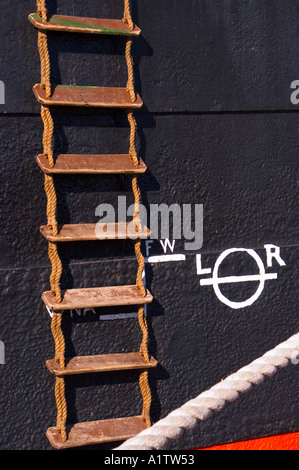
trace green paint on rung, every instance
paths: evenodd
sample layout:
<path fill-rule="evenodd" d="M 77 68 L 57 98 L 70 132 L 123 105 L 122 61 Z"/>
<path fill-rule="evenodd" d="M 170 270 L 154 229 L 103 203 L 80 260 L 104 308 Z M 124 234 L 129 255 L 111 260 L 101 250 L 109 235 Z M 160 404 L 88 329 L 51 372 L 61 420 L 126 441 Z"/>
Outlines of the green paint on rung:
<path fill-rule="evenodd" d="M 89 29 L 87 28 L 92 29 L 108 34 L 119 35 L 119 34 L 124 35 L 128 35 L 130 31 L 113 29 L 87 24 L 85 23 L 81 23 L 68 20 L 64 20 L 57 18 L 50 18 L 47 23 L 55 23 L 64 25 L 75 26 L 82 28 Z M 39 16 L 35 14 L 31 14 L 30 16 L 29 14 L 29 19 L 32 23 L 32 17 L 36 20 L 42 20 Z"/>

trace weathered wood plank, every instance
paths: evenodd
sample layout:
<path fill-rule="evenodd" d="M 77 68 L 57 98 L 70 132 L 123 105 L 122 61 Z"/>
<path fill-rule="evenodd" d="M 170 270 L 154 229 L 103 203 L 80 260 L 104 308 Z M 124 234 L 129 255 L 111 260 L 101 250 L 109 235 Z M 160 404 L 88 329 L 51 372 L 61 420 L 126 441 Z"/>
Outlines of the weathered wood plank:
<path fill-rule="evenodd" d="M 139 158 L 139 165 L 136 167 L 133 160 L 129 154 L 116 154 L 94 155 L 81 155 L 61 154 L 56 156 L 55 157 L 55 162 L 53 167 L 51 167 L 47 158 L 45 155 L 38 155 L 36 159 L 38 164 L 43 171 L 48 174 L 143 174 L 147 169 L 145 163 Z"/>
<path fill-rule="evenodd" d="M 128 285 L 126 286 L 118 286 L 94 288 L 72 289 L 65 291 L 62 302 L 58 304 L 55 296 L 51 291 L 47 291 L 42 294 L 42 298 L 48 308 L 49 307 L 55 311 L 68 310 L 79 308 L 90 308 L 103 307 L 147 304 L 152 302 L 153 298 L 148 290 L 145 297 L 142 297 L 140 291 L 136 285 Z"/>
<path fill-rule="evenodd" d="M 56 363 L 54 359 L 46 361 L 46 365 L 50 372 L 58 376 L 65 376 L 92 373 L 116 371 L 131 370 L 138 370 L 155 368 L 157 365 L 157 360 L 151 357 L 149 362 L 146 362 L 144 358 L 138 353 L 127 353 L 123 354 L 115 354 L 103 355 L 76 357 L 66 359 L 66 366 L 64 370 L 60 370 L 60 365 Z"/>
<path fill-rule="evenodd" d="M 72 16 L 58 15 L 54 15 L 48 18 L 48 20 L 45 24 L 36 14 L 32 13 L 28 18 L 31 23 L 38 29 L 45 31 L 52 31 L 71 32 L 80 33 L 103 34 L 110 35 L 133 36 L 138 36 L 141 32 L 140 28 L 134 25 L 134 29 L 131 31 L 128 26 L 122 20 L 114 19 L 107 19 L 89 18 Z"/>
<path fill-rule="evenodd" d="M 52 94 L 50 98 L 46 98 L 46 91 L 42 88 L 40 84 L 36 84 L 33 88 L 34 93 L 38 102 L 46 106 L 54 105 L 57 106 L 93 107 L 104 108 L 113 108 L 136 109 L 142 107 L 143 103 L 138 93 L 136 93 L 136 101 L 132 102 L 126 88 L 110 87 L 78 86 L 57 85 L 52 87 Z"/>
<path fill-rule="evenodd" d="M 61 436 L 57 431 L 56 427 L 49 428 L 46 433 L 47 437 L 54 448 L 61 449 L 73 448 L 110 442 L 123 441 L 135 436 L 145 429 L 147 428 L 141 416 L 136 416 L 134 417 L 122 418 L 90 422 L 82 423 L 78 423 L 72 426 L 67 426 L 67 430 L 68 440 L 65 442 L 62 441 Z"/>
<path fill-rule="evenodd" d="M 47 240 L 52 242 L 93 241 L 99 240 L 136 239 L 148 239 L 150 236 L 150 231 L 147 227 L 143 227 L 141 231 L 137 232 L 133 223 L 117 223 L 115 224 L 111 223 L 103 224 L 105 223 L 91 224 L 74 224 L 58 226 L 59 231 L 57 235 L 53 235 L 52 229 L 45 225 L 40 227 L 40 231 Z M 99 230 L 96 230 L 98 225 Z"/>

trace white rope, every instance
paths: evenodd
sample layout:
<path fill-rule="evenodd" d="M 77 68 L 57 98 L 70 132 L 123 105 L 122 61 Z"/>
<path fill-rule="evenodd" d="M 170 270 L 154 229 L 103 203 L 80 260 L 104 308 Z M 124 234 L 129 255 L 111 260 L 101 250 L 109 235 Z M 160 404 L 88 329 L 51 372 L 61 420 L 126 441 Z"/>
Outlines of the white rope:
<path fill-rule="evenodd" d="M 204 421 L 208 419 L 214 412 L 219 411 L 229 402 L 234 402 L 241 394 L 249 391 L 253 385 L 259 385 L 268 377 L 275 375 L 279 370 L 287 366 L 293 358 L 294 364 L 298 364 L 299 344 L 299 332 L 288 340 L 230 376 L 196 398 L 189 401 L 149 428 L 143 431 L 135 437 L 128 440 L 114 450 L 140 450 L 167 449 L 170 440 L 175 440 L 181 437 L 185 430 L 190 430 L 196 427 L 198 420 Z"/>

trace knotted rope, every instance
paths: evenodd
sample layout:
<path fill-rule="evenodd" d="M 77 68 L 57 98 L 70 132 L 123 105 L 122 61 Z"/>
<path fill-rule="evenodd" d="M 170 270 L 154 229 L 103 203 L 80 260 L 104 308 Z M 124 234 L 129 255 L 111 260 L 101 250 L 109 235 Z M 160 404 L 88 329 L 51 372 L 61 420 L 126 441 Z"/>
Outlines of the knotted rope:
<path fill-rule="evenodd" d="M 132 45 L 133 39 L 127 36 L 126 41 L 126 45 L 125 54 L 127 65 L 128 72 L 127 91 L 130 95 L 131 101 L 134 102 L 136 101 L 136 96 L 134 86 L 134 64 L 131 52 Z M 124 23 L 128 24 L 130 30 L 132 31 L 134 28 L 134 24 L 132 20 L 130 8 L 130 0 L 124 0 L 124 15 L 123 19 Z"/>
<path fill-rule="evenodd" d="M 124 14 L 123 19 L 124 23 L 128 24 L 130 30 L 133 30 L 134 28 L 134 24 L 132 20 L 130 8 L 130 0 L 124 0 Z"/>
<path fill-rule="evenodd" d="M 65 394 L 65 382 L 64 378 L 60 377 L 56 377 L 55 390 L 55 395 L 57 407 L 57 432 L 61 434 L 62 441 L 65 442 L 67 441 L 66 426 L 67 412 L 67 408 Z"/>
<path fill-rule="evenodd" d="M 142 418 L 146 423 L 147 427 L 151 427 L 150 410 L 152 398 L 148 380 L 148 371 L 141 371 L 139 382 L 143 399 L 143 407 Z M 133 59 L 131 53 L 132 39 L 127 37 L 126 44 L 126 59 L 128 71 L 128 77 L 127 90 L 130 94 L 132 103 L 136 100 L 136 96 L 134 86 L 134 69 Z M 142 340 L 140 348 L 140 355 L 144 357 L 145 361 L 149 363 L 148 340 L 148 327 L 146 319 L 144 307 L 140 307 L 138 311 L 138 317 L 139 323 L 142 333 Z M 143 274 L 145 263 L 141 250 L 141 243 L 140 239 L 135 239 L 134 244 L 135 252 L 138 263 L 138 267 L 136 280 L 136 284 L 140 291 L 142 296 L 146 297 L 146 289 L 143 280 Z M 130 127 L 130 141 L 129 154 L 133 161 L 136 168 L 140 165 L 136 149 L 137 125 L 134 115 L 132 111 L 128 111 L 127 116 Z M 132 176 L 132 188 L 134 196 L 135 204 L 133 220 L 135 227 L 137 233 L 143 230 L 140 218 L 140 212 L 141 194 L 137 176 Z M 124 21 L 128 24 L 131 31 L 134 27 L 131 17 L 129 0 L 125 0 L 125 6 Z"/>
<path fill-rule="evenodd" d="M 46 91 L 46 96 L 48 99 L 51 95 L 50 72 L 50 61 L 48 47 L 48 42 L 47 35 L 45 32 L 38 30 L 38 47 L 40 55 L 41 67 L 41 85 Z M 37 15 L 41 18 L 43 23 L 47 23 L 47 15 L 46 0 L 37 0 Z"/>
<path fill-rule="evenodd" d="M 46 0 L 38 0 L 36 1 L 37 7 L 37 15 L 42 18 L 42 21 L 45 22 L 47 21 L 47 15 Z"/>
<path fill-rule="evenodd" d="M 67 440 L 66 430 L 67 408 L 65 393 L 65 382 L 63 377 L 56 377 L 55 391 L 55 395 L 57 408 L 57 432 L 61 433 L 61 437 L 64 442 Z M 63 334 L 61 327 L 62 317 L 62 312 L 54 312 L 51 324 L 51 329 L 53 336 L 55 344 L 55 362 L 60 365 L 60 367 L 63 371 L 65 368 L 65 342 Z"/>
<path fill-rule="evenodd" d="M 49 54 L 47 33 L 38 30 L 38 46 L 41 64 L 41 85 L 46 93 L 46 98 L 50 98 L 51 94 L 50 71 L 50 59 Z M 66 428 L 67 410 L 65 391 L 65 382 L 63 377 L 56 377 L 55 394 L 57 409 L 57 432 L 59 432 L 63 441 L 67 440 Z M 43 142 L 43 152 L 49 162 L 50 167 L 54 168 L 53 147 L 54 122 L 49 107 L 41 105 L 41 117 L 44 125 Z M 62 301 L 60 282 L 62 271 L 62 264 L 58 252 L 56 243 L 49 242 L 48 247 L 48 252 L 52 267 L 52 271 L 50 277 L 51 292 L 55 294 L 58 304 Z M 47 198 L 47 219 L 48 227 L 51 228 L 54 236 L 58 234 L 58 230 L 56 217 L 57 199 L 53 177 L 45 173 L 45 180 L 44 185 Z M 65 342 L 61 326 L 62 312 L 54 312 L 51 324 L 51 330 L 53 335 L 55 346 L 55 360 L 60 366 L 61 370 L 65 370 Z M 47 22 L 47 9 L 45 0 L 37 0 L 37 15 L 41 18 L 44 23 Z"/>
<path fill-rule="evenodd" d="M 135 118 L 133 112 L 129 111 L 127 114 L 128 121 L 130 126 L 130 141 L 129 154 L 132 159 L 133 159 L 135 167 L 138 167 L 139 163 L 136 148 L 137 127 L 136 119 Z"/>
<path fill-rule="evenodd" d="M 46 90 L 46 98 L 49 98 L 51 95 L 50 72 L 50 61 L 48 47 L 48 43 L 47 34 L 39 30 L 38 33 L 38 47 L 40 55 L 41 69 L 41 84 L 42 88 Z"/>
<path fill-rule="evenodd" d="M 142 418 L 144 422 L 145 422 L 148 428 L 151 426 L 150 410 L 152 398 L 150 389 L 148 381 L 148 371 L 144 371 L 140 374 L 139 383 L 143 398 L 143 405 Z"/>
<path fill-rule="evenodd" d="M 54 123 L 49 107 L 41 105 L 41 117 L 44 125 L 43 140 L 43 154 L 45 155 L 49 162 L 50 167 L 54 168 L 53 145 Z M 57 199 L 53 176 L 45 173 L 45 180 L 44 185 L 47 198 L 47 223 L 49 228 L 51 228 L 54 236 L 58 234 L 58 230 L 56 217 L 57 203 Z M 60 285 L 60 280 L 62 272 L 62 264 L 59 257 L 56 244 L 49 242 L 49 256 L 52 266 L 52 273 L 50 278 L 51 290 L 56 296 L 56 300 L 60 303 L 62 300 Z M 43 78 L 43 65 L 45 61 L 45 55 L 47 58 L 47 78 L 49 85 L 50 94 L 51 94 L 50 77 L 50 64 L 47 43 L 47 35 L 43 33 L 45 37 L 41 42 L 39 37 L 39 49 L 41 58 L 42 70 L 42 84 L 46 82 Z M 45 1 L 36 2 L 38 3 L 38 12 L 45 11 Z"/>
<path fill-rule="evenodd" d="M 52 272 L 50 278 L 50 280 L 51 292 L 56 295 L 56 301 L 61 304 L 62 298 L 60 285 L 60 281 L 63 268 L 62 265 L 58 252 L 57 245 L 56 243 L 49 242 L 48 247 L 48 252 L 52 267 Z"/>
<path fill-rule="evenodd" d="M 61 327 L 62 317 L 62 312 L 54 312 L 51 324 L 51 329 L 53 336 L 55 344 L 55 362 L 60 365 L 61 370 L 65 370 L 65 342 Z"/>
<path fill-rule="evenodd" d="M 43 122 L 44 126 L 43 141 L 43 152 L 49 161 L 50 167 L 52 168 L 54 167 L 53 150 L 53 143 L 52 145 L 54 130 L 54 123 L 49 107 L 46 107 L 42 105 L 41 108 L 41 115 Z"/>
<path fill-rule="evenodd" d="M 254 385 L 258 385 L 264 382 L 265 378 L 273 376 L 281 369 L 286 367 L 292 359 L 297 359 L 299 352 L 299 333 L 289 339 L 250 364 L 244 367 L 237 372 L 231 375 L 207 391 L 201 394 L 196 398 L 189 401 L 163 419 L 133 438 L 128 440 L 115 450 L 141 450 L 166 449 L 171 440 L 177 440 L 182 436 L 185 430 L 191 430 L 195 428 L 199 421 L 204 421 L 211 417 L 214 412 L 222 410 L 227 403 L 231 403 L 238 399 L 240 395 L 249 391 Z"/>
<path fill-rule="evenodd" d="M 134 102 L 136 101 L 136 96 L 134 86 L 134 65 L 133 58 L 131 54 L 132 45 L 133 41 L 131 37 L 126 39 L 126 44 L 125 55 L 127 64 L 128 74 L 128 78 L 126 90 L 130 95 L 131 101 Z"/>

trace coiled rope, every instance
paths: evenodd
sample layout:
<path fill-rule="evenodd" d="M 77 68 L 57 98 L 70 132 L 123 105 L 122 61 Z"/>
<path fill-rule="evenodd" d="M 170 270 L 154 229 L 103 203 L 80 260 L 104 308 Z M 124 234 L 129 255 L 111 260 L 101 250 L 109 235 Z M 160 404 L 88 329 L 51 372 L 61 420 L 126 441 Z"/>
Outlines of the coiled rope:
<path fill-rule="evenodd" d="M 255 385 L 259 385 L 264 382 L 265 378 L 273 376 L 281 369 L 286 367 L 292 359 L 296 359 L 296 363 L 298 362 L 299 348 L 299 332 L 289 339 L 251 363 L 225 379 L 207 391 L 199 395 L 198 397 L 187 402 L 183 406 L 172 412 L 165 418 L 161 420 L 135 437 L 130 439 L 114 450 L 153 450 L 166 449 L 171 440 L 177 440 L 183 435 L 184 431 L 194 429 L 197 425 L 199 421 L 204 421 L 211 417 L 214 412 L 222 410 L 226 404 L 236 401 L 240 395 L 249 391 Z"/>

